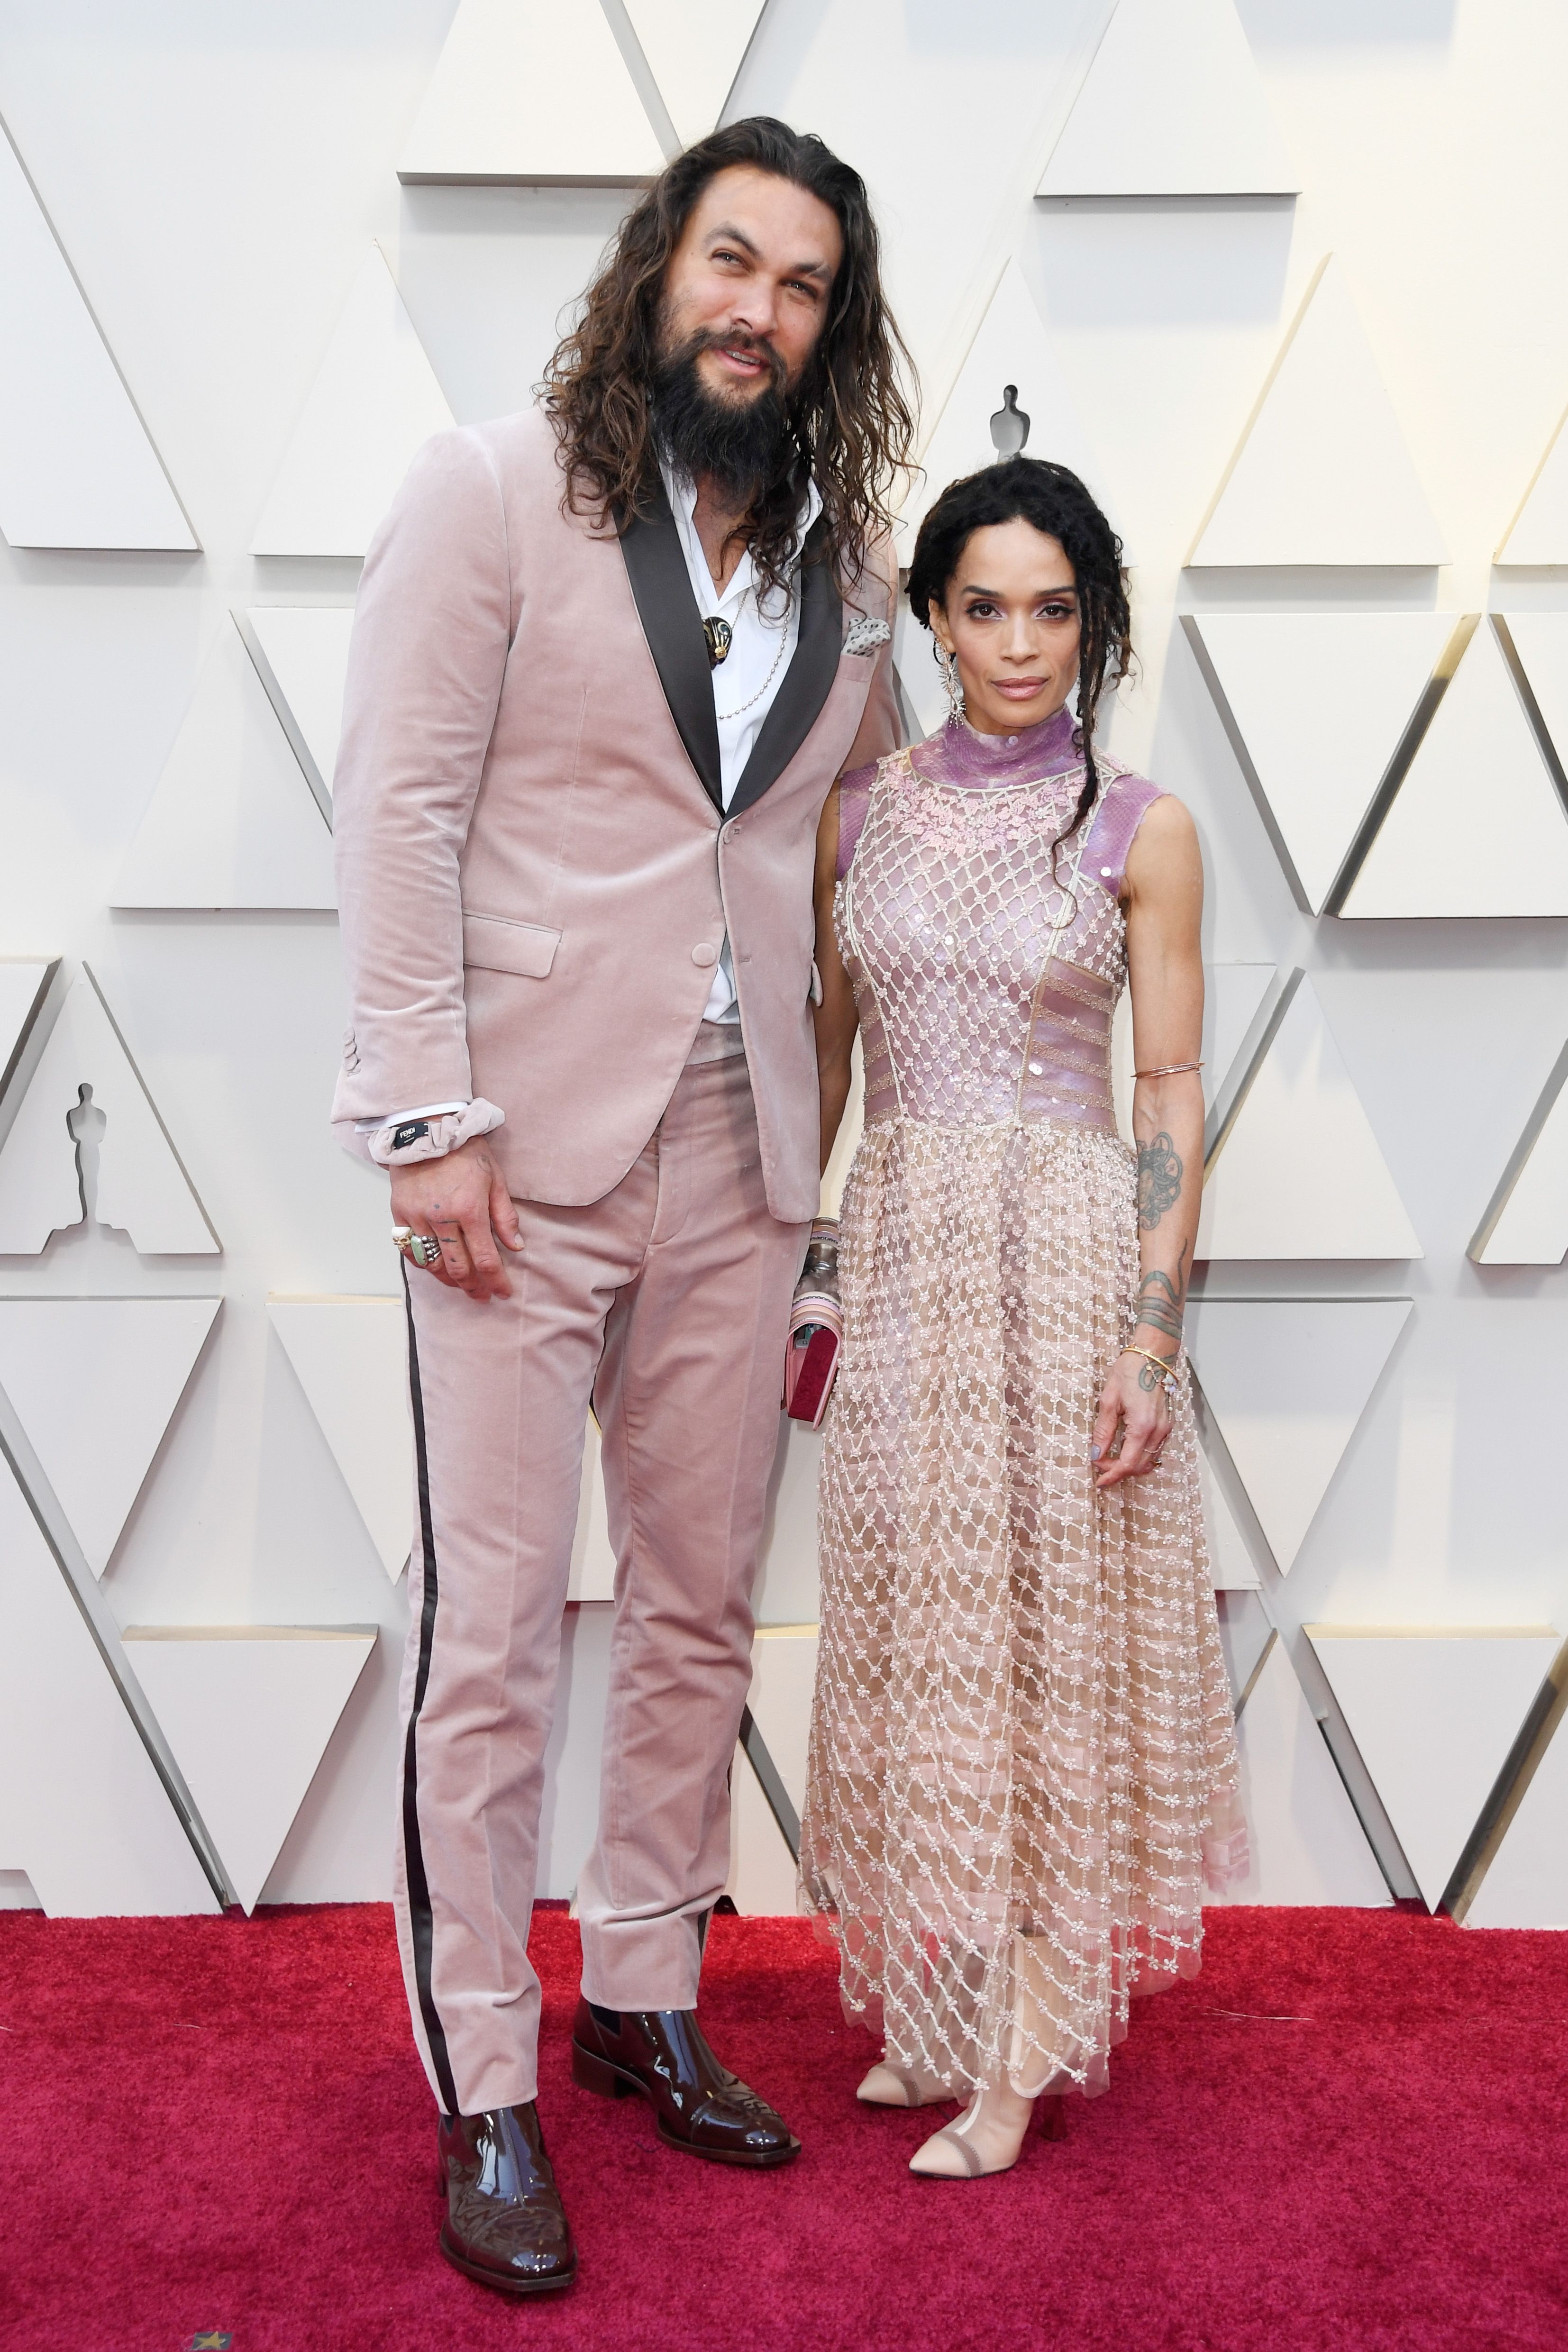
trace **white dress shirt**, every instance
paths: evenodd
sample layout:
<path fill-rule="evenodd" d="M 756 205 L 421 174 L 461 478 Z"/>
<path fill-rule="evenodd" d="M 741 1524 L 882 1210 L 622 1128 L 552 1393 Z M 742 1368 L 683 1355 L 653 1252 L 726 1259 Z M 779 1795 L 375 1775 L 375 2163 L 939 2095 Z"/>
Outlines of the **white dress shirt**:
<path fill-rule="evenodd" d="M 800 599 L 796 592 L 800 551 L 823 506 L 819 489 L 812 481 L 798 515 L 789 594 L 760 595 L 752 555 L 746 551 L 721 593 L 710 573 L 695 521 L 696 485 L 664 464 L 661 471 L 700 615 L 727 620 L 732 635 L 726 658 L 711 671 L 719 742 L 721 801 L 727 812 L 798 642 Z M 729 939 L 725 934 L 703 1015 L 706 1022 L 734 1024 L 740 1019 Z M 372 1134 L 421 1118 L 461 1112 L 468 1106 L 453 1102 L 355 1122 L 360 1133 Z M 501 1122 L 501 1113 L 493 1111 L 482 1132 Z"/>
<path fill-rule="evenodd" d="M 728 621 L 732 634 L 727 656 L 711 672 L 718 731 L 722 805 L 727 812 L 798 641 L 800 599 L 792 590 L 798 576 L 798 551 L 822 509 L 821 494 L 813 481 L 797 519 L 791 593 L 760 595 L 752 552 L 744 552 L 722 592 L 715 585 L 695 522 L 696 486 L 666 466 L 661 467 L 699 614 Z M 740 1020 L 729 940 L 726 934 L 703 1017 L 708 1022 L 734 1023 Z"/>

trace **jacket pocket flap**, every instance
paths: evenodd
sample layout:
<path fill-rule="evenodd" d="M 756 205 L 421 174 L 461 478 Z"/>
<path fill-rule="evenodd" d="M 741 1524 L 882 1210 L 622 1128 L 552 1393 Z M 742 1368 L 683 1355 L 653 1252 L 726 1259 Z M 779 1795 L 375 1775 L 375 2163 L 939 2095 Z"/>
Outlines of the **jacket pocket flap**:
<path fill-rule="evenodd" d="M 557 929 L 495 916 L 465 913 L 462 921 L 464 965 L 502 971 L 523 977 L 544 978 L 550 973 L 562 933 Z"/>

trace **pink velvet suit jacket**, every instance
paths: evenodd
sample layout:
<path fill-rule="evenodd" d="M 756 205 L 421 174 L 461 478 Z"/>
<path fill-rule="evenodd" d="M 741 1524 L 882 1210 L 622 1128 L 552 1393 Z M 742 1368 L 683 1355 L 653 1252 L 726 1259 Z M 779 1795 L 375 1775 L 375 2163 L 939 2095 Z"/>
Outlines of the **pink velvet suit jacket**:
<path fill-rule="evenodd" d="M 507 1114 L 491 1139 L 514 1196 L 571 1206 L 599 1200 L 628 1171 L 657 1126 L 698 1034 L 721 941 L 729 930 L 771 1212 L 793 1223 L 817 1207 L 817 1088 L 810 1011 L 815 830 L 837 773 L 883 754 L 900 740 L 889 646 L 846 653 L 845 631 L 858 614 L 892 624 L 897 573 L 885 546 L 843 593 L 807 541 L 798 646 L 726 814 L 721 811 L 710 670 L 679 541 L 666 503 L 621 538 L 563 509 L 563 474 L 550 422 L 533 411 L 437 436 L 419 454 L 367 557 L 356 610 L 332 806 L 342 935 L 351 1010 L 332 1117 L 347 1140 L 354 1119 L 482 1095 Z"/>

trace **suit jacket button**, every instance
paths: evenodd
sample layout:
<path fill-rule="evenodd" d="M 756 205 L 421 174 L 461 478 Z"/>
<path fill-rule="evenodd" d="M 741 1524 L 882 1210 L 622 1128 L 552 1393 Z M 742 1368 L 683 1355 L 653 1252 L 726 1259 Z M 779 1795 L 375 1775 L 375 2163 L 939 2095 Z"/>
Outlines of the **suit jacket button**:
<path fill-rule="evenodd" d="M 703 968 L 711 967 L 718 960 L 719 949 L 710 943 L 701 942 L 692 948 L 691 956 L 694 964 Z"/>

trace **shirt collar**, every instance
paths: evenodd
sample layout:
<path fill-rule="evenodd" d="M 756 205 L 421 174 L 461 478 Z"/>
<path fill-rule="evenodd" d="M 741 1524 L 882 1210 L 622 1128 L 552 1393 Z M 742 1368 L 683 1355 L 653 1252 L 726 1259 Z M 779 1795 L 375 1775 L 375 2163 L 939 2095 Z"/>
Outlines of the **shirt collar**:
<path fill-rule="evenodd" d="M 660 457 L 661 475 L 693 576 L 694 587 L 700 581 L 706 589 L 708 603 L 699 600 L 701 610 L 721 614 L 742 602 L 754 583 L 754 566 L 750 550 L 743 553 L 721 595 L 715 586 L 695 524 L 696 482 Z M 792 569 L 798 566 L 804 542 L 823 510 L 823 499 L 815 479 L 810 479 L 795 519 Z"/>

